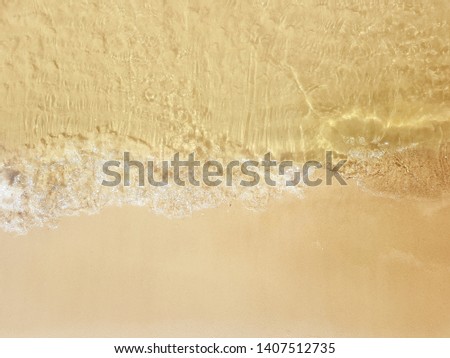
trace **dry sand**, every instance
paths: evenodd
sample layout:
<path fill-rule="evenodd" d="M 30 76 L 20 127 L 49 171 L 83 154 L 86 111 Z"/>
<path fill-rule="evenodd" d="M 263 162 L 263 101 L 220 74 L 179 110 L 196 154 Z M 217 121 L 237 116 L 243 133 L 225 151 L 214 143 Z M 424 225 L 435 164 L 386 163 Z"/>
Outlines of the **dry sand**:
<path fill-rule="evenodd" d="M 336 336 L 437 337 L 450 335 L 450 286 L 450 243 L 448 239 L 450 210 L 442 201 L 424 202 L 387 199 L 367 194 L 351 185 L 347 187 L 325 187 L 312 189 L 304 200 L 288 198 L 271 203 L 265 211 L 255 212 L 233 206 L 205 211 L 183 219 L 168 219 L 141 208 L 128 207 L 107 209 L 98 216 L 73 217 L 64 219 L 57 230 L 34 229 L 26 236 L 0 235 L 0 335 L 13 337 L 32 336 L 104 337 L 117 336 L 193 337 L 254 336 Z"/>

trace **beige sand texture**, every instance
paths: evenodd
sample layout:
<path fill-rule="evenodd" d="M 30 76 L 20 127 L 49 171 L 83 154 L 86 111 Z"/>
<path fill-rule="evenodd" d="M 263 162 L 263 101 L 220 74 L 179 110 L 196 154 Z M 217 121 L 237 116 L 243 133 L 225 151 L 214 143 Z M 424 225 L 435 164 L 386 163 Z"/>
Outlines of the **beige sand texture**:
<path fill-rule="evenodd" d="M 65 219 L 56 230 L 39 229 L 23 237 L 2 234 L 0 256 L 1 278 L 0 335 L 4 336 L 161 337 L 175 336 L 190 337 L 261 337 L 338 336 L 374 337 L 448 337 L 450 333 L 449 285 L 450 274 L 449 207 L 435 202 L 428 205 L 375 197 L 351 187 L 329 191 L 329 187 L 315 190 L 303 201 L 289 199 L 272 203 L 265 212 L 256 213 L 235 206 L 216 209 L 174 221 L 138 208 L 107 209 L 100 215 Z"/>
<path fill-rule="evenodd" d="M 450 333 L 450 204 L 450 6 L 448 0 L 386 1 L 353 0 L 255 1 L 4 1 L 0 3 L 0 279 L 0 337 L 216 336 L 317 336 L 448 337 Z M 311 159 L 323 162 L 325 151 L 332 151 L 334 160 L 347 160 L 341 172 L 349 185 L 283 187 L 284 176 L 277 176 L 277 186 L 241 187 L 237 176 L 231 187 L 139 187 L 135 179 L 130 187 L 102 187 L 104 161 L 121 159 L 127 150 L 135 160 L 154 160 L 159 171 L 161 162 L 178 152 L 184 157 L 194 152 L 199 160 L 259 160 L 269 151 L 276 160 L 292 160 L 297 166 Z"/>

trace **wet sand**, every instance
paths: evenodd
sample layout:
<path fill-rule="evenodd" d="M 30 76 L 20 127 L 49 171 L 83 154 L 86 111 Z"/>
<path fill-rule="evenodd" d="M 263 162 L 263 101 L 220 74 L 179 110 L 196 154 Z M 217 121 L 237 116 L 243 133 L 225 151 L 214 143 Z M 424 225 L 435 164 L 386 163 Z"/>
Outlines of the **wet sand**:
<path fill-rule="evenodd" d="M 346 187 L 320 187 L 312 189 L 303 201 L 288 197 L 272 202 L 265 211 L 256 212 L 240 208 L 238 204 L 200 212 L 183 219 L 169 219 L 142 208 L 129 207 L 105 209 L 100 215 L 64 218 L 57 229 L 33 229 L 26 237 L 2 233 L 0 237 L 0 335 L 4 337 L 149 337 L 222 337 L 235 336 L 256 337 L 341 336 L 372 337 L 448 337 L 450 333 L 450 286 L 450 243 L 448 239 L 450 207 L 441 200 L 426 202 L 381 198 L 363 192 L 352 184 Z"/>

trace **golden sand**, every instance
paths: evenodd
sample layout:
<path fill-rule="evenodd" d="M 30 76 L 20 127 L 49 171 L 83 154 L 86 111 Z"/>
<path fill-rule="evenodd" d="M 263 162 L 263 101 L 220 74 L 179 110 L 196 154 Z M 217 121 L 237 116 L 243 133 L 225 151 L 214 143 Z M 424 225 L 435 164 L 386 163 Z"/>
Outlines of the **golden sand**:
<path fill-rule="evenodd" d="M 447 0 L 389 1 L 129 1 L 86 1 L 67 2 L 49 1 L 4 1 L 0 6 L 0 295 L 0 336 L 448 336 L 450 332 L 449 282 L 450 106 L 450 6 Z M 268 151 L 278 160 L 293 160 L 297 166 L 310 159 L 322 161 L 326 150 L 347 161 L 341 172 L 349 186 L 295 187 L 185 187 L 102 187 L 102 163 L 122 157 L 126 150 L 136 159 L 161 161 L 177 153 L 195 153 L 200 160 L 259 159 Z"/>
<path fill-rule="evenodd" d="M 450 243 L 448 239 L 450 207 L 436 201 L 428 203 L 381 198 L 365 193 L 351 185 L 342 189 L 316 188 L 302 201 L 287 198 L 273 202 L 265 212 L 254 212 L 240 208 L 239 204 L 199 213 L 184 219 L 168 219 L 138 208 L 107 209 L 99 215 L 68 218 L 61 222 L 59 228 L 34 230 L 26 236 L 2 235 L 0 255 L 0 336 L 131 336 L 182 337 L 205 336 L 285 337 L 316 336 L 448 337 L 450 333 L 450 311 L 448 307 L 450 271 Z"/>

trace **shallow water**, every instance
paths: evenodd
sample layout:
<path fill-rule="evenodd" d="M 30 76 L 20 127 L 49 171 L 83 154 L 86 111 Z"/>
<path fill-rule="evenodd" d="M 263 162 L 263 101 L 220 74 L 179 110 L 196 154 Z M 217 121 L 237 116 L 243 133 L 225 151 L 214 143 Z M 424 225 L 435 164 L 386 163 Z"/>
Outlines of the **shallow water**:
<path fill-rule="evenodd" d="M 220 189 L 203 192 L 191 189 L 168 194 L 159 190 L 102 193 L 98 183 L 101 162 L 115 158 L 128 149 L 138 160 L 150 157 L 160 160 L 174 154 L 195 152 L 200 158 L 255 159 L 270 151 L 278 160 L 291 159 L 301 164 L 309 159 L 320 160 L 326 149 L 349 161 L 344 170 L 348 178 L 356 178 L 361 185 L 376 193 L 396 196 L 437 197 L 448 192 L 450 113 L 449 79 L 450 7 L 446 1 L 295 1 L 211 2 L 187 1 L 114 3 L 97 1 L 66 4 L 54 1 L 29 5 L 13 2 L 2 4 L 0 26 L 2 31 L 0 130 L 1 157 L 0 202 L 3 229 L 23 231 L 57 217 L 84 211 L 95 211 L 108 204 L 134 203 L 160 209 L 161 199 L 169 209 L 162 212 L 176 215 L 227 201 L 229 196 L 240 197 Z M 262 206 L 272 194 L 259 187 L 251 194 L 252 206 Z"/>

